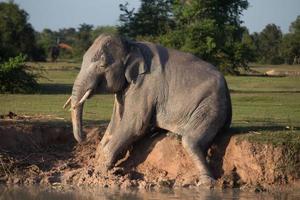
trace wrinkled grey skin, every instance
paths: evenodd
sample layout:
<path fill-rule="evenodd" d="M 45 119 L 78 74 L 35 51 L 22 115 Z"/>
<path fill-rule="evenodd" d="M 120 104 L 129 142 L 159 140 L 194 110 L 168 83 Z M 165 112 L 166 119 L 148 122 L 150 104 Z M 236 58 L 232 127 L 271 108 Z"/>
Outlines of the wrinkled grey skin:
<path fill-rule="evenodd" d="M 93 89 L 93 94 L 96 90 L 115 93 L 115 99 L 113 113 L 108 127 L 100 144 L 104 157 L 100 161 L 109 169 L 113 167 L 121 152 L 126 151 L 129 145 L 149 132 L 150 128 L 155 127 L 167 130 L 182 136 L 182 144 L 194 161 L 199 170 L 201 181 L 206 182 L 212 180 L 205 159 L 205 152 L 218 132 L 224 132 L 231 124 L 231 100 L 225 79 L 219 71 L 212 65 L 190 54 L 166 48 L 150 43 L 128 41 L 117 36 L 105 35 L 100 35 L 84 55 L 82 66 L 73 86 L 71 105 L 74 106 L 82 97 L 88 89 Z M 72 111 L 72 119 L 74 136 L 79 143 L 83 140 L 82 129 L 82 116 L 83 104 Z"/>

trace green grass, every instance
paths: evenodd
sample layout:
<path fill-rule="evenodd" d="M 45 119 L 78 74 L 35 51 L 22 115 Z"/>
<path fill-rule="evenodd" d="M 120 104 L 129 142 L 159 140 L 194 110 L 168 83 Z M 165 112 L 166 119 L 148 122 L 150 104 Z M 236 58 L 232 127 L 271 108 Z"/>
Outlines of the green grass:
<path fill-rule="evenodd" d="M 232 93 L 233 115 L 233 124 L 278 124 L 284 126 L 295 126 L 300 125 L 300 93 L 292 93 L 288 94 L 274 93 L 267 94 L 261 93 L 249 93 L 245 94 L 241 93 Z"/>
<path fill-rule="evenodd" d="M 27 64 L 30 66 L 37 68 L 40 68 L 48 70 L 66 70 L 75 69 L 79 69 L 81 65 L 80 63 L 70 62 L 28 62 Z"/>
<path fill-rule="evenodd" d="M 3 102 L 0 109 L 0 114 L 5 114 L 11 111 L 19 115 L 50 115 L 56 117 L 65 118 L 66 120 L 70 120 L 70 112 L 67 110 L 63 110 L 62 106 L 65 102 L 68 99 L 69 95 L 61 94 L 55 94 L 47 95 L 49 94 L 41 95 L 5 95 L 1 94 L 0 101 Z M 113 95 L 95 95 L 93 98 L 87 101 L 84 111 L 84 119 L 87 120 L 105 121 L 110 119 L 111 114 L 113 106 Z"/>
<path fill-rule="evenodd" d="M 240 131 L 251 132 L 261 131 L 272 137 L 272 133 L 281 135 L 282 132 L 286 132 L 286 126 L 292 127 L 298 134 L 300 127 L 300 77 L 263 77 L 241 76 L 227 76 L 228 85 L 232 92 L 233 116 L 233 126 Z M 70 120 L 70 112 L 61 108 L 71 93 L 73 83 L 79 71 L 79 63 L 66 63 L 46 63 L 30 64 L 42 69 L 44 78 L 38 79 L 41 86 L 40 94 L 0 94 L 0 114 L 6 114 L 11 111 L 19 115 L 50 115 L 55 117 L 64 118 L 68 123 Z M 87 101 L 84 111 L 84 117 L 85 121 L 100 123 L 109 120 L 112 111 L 113 103 L 113 95 L 96 95 Z M 260 137 L 263 135 L 254 135 L 254 137 Z M 300 66 L 294 66 L 295 70 Z"/>
<path fill-rule="evenodd" d="M 272 92 L 285 93 L 300 92 L 300 77 L 298 76 L 286 77 L 269 77 L 241 76 L 227 76 L 226 78 L 228 82 L 229 88 L 234 91 L 232 92 L 249 93 L 257 92 L 272 93 Z"/>
<path fill-rule="evenodd" d="M 300 150 L 300 131 L 298 130 L 285 130 L 269 131 L 261 130 L 261 131 L 243 135 L 238 139 L 246 139 L 251 142 L 254 143 L 260 143 L 264 144 L 266 143 L 271 144 L 275 147 L 279 147 L 285 145 L 292 146 L 296 147 L 297 150 Z"/>
<path fill-rule="evenodd" d="M 63 118 L 70 122 L 70 112 L 67 110 L 63 110 L 62 106 L 71 94 L 73 83 L 79 71 L 80 63 L 68 63 L 64 62 L 62 63 L 28 63 L 28 64 L 37 68 L 37 69 L 41 69 L 41 73 L 42 77 L 38 80 L 41 86 L 40 91 L 36 94 L 0 94 L 0 100 L 1 104 L 0 109 L 0 114 L 6 114 L 11 111 L 19 115 L 50 115 L 54 117 Z M 113 95 L 96 95 L 87 101 L 84 111 L 84 117 L 85 121 L 108 121 L 110 118 L 113 106 Z"/>

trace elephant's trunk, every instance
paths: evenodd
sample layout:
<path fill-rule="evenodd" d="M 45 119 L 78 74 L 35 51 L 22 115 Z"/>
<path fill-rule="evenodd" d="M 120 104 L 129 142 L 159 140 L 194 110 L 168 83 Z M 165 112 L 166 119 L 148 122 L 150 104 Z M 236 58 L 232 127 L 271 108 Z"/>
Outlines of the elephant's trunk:
<path fill-rule="evenodd" d="M 79 143 L 83 141 L 84 137 L 82 129 L 82 121 L 83 109 L 85 100 L 91 96 L 92 94 L 93 88 L 95 88 L 98 83 L 98 80 L 96 74 L 94 71 L 93 65 L 89 65 L 87 69 L 83 68 L 86 70 L 81 70 L 75 80 L 72 91 L 71 102 L 71 114 L 73 129 L 73 133 L 75 138 Z"/>
<path fill-rule="evenodd" d="M 73 133 L 75 138 L 79 143 L 83 141 L 84 140 L 82 128 L 82 120 L 83 108 L 83 104 L 82 104 L 73 109 L 71 107 L 71 114 L 73 129 Z M 76 104 L 72 103 L 72 106 Z"/>
<path fill-rule="evenodd" d="M 84 137 L 82 129 L 82 117 L 83 113 L 84 101 L 87 99 L 91 92 L 91 90 L 86 90 L 86 87 L 82 87 L 82 85 L 81 78 L 77 78 L 77 79 L 74 84 L 72 93 L 71 102 L 71 114 L 73 129 L 73 133 L 75 138 L 79 143 L 83 141 L 84 139 Z"/>

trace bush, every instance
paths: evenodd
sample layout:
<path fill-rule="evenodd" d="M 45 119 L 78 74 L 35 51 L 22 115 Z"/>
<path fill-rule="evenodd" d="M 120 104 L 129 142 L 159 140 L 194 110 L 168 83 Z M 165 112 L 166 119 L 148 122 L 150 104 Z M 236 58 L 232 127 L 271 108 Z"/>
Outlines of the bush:
<path fill-rule="evenodd" d="M 36 80 L 38 77 L 37 73 L 32 72 L 32 68 L 29 66 L 25 65 L 26 56 L 20 55 L 15 57 L 11 58 L 6 62 L 0 63 L 0 92 L 3 93 L 9 92 L 10 93 L 30 93 L 36 91 L 38 88 L 38 84 Z"/>
<path fill-rule="evenodd" d="M 29 16 L 27 12 L 19 7 L 14 1 L 2 2 L 0 0 L 0 63 L 9 59 L 7 58 L 18 56 L 16 55 L 22 54 L 27 55 L 28 60 L 36 60 L 41 61 L 45 60 L 45 52 L 37 45 L 35 32 L 32 26 L 28 21 Z"/>

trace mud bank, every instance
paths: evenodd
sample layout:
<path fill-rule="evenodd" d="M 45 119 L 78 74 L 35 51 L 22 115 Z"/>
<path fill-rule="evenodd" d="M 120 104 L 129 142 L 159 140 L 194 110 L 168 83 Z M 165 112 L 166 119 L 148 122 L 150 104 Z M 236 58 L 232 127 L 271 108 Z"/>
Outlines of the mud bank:
<path fill-rule="evenodd" d="M 83 130 L 87 133 L 87 140 L 82 144 L 78 144 L 74 141 L 70 126 L 60 124 L 59 126 L 43 124 L 27 123 L 17 123 L 13 120 L 1 120 L 0 125 L 0 183 L 7 184 L 21 184 L 30 185 L 34 184 L 49 185 L 59 187 L 65 185 L 89 185 L 105 187 L 119 187 L 123 188 L 134 187 L 142 188 L 165 187 L 190 187 L 197 186 L 198 176 L 196 168 L 180 144 L 180 139 L 174 135 L 162 134 L 150 135 L 132 146 L 124 158 L 118 162 L 118 167 L 108 172 L 100 169 L 95 158 L 97 146 L 105 130 L 105 125 L 97 127 L 87 127 Z M 207 157 L 217 181 L 217 187 L 243 187 L 252 186 L 263 189 L 268 187 L 294 185 L 299 182 L 300 172 L 300 152 L 291 153 L 287 147 L 256 143 L 250 142 L 239 135 L 227 134 L 218 138 L 209 150 Z"/>

